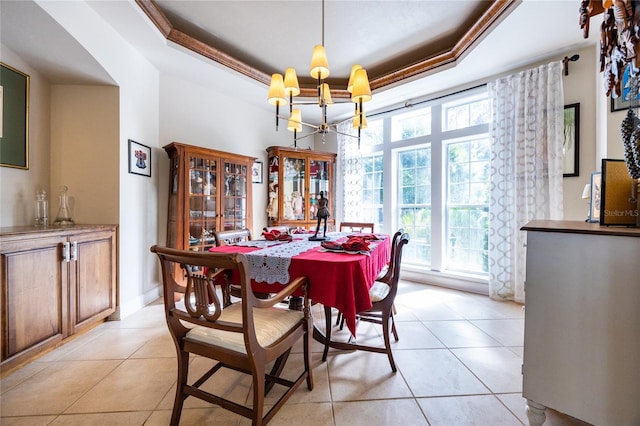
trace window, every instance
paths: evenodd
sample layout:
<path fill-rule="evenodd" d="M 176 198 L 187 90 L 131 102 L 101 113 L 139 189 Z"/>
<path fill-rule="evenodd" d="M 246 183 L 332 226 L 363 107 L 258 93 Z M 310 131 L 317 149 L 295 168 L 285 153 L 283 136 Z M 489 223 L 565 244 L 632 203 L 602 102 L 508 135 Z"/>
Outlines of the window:
<path fill-rule="evenodd" d="M 488 224 L 490 147 L 488 133 L 490 107 L 485 86 L 466 92 L 420 103 L 421 106 L 389 113 L 369 122 L 369 127 L 363 131 L 361 148 L 358 154 L 362 165 L 362 193 L 360 202 L 350 203 L 350 209 L 357 209 L 360 216 L 377 223 L 375 228 L 391 234 L 401 227 L 412 236 L 410 242 L 404 249 L 403 266 L 429 270 L 438 273 L 486 276 L 488 269 Z M 344 211 L 345 218 L 350 216 L 349 211 Z"/>
<path fill-rule="evenodd" d="M 447 258 L 448 262 L 445 268 L 454 271 L 473 273 L 488 273 L 488 232 L 489 176 L 490 145 L 487 137 L 466 140 L 445 141 L 447 148 L 447 159 L 446 236 Z"/>
<path fill-rule="evenodd" d="M 423 108 L 413 111 L 395 115 L 391 118 L 392 136 L 392 141 L 404 140 L 426 135 L 431 133 L 431 108 Z"/>
<path fill-rule="evenodd" d="M 430 240 L 431 218 L 431 150 L 429 146 L 398 152 L 398 191 L 397 210 L 395 214 L 399 219 L 401 227 L 410 234 L 412 244 L 406 246 L 403 256 L 406 262 L 430 265 L 431 261 L 431 245 Z"/>
<path fill-rule="evenodd" d="M 381 154 L 377 154 L 362 158 L 363 168 L 362 191 L 362 208 L 364 216 L 368 221 L 372 221 L 378 230 L 382 229 L 383 221 L 383 204 L 384 200 L 383 193 L 383 158 Z"/>

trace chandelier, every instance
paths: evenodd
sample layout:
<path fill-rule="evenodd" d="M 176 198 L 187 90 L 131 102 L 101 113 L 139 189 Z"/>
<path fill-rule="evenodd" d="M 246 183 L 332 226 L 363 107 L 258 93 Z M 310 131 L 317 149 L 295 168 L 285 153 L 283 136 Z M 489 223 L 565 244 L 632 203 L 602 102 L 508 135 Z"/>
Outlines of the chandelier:
<path fill-rule="evenodd" d="M 333 103 L 329 86 L 326 80 L 330 73 L 324 46 L 324 19 L 325 15 L 324 0 L 322 0 L 322 44 L 314 47 L 311 60 L 310 75 L 316 80 L 317 88 L 317 99 L 313 102 L 302 102 L 293 99 L 301 93 L 295 68 L 287 68 L 284 75 L 277 73 L 272 74 L 268 95 L 268 102 L 276 107 L 276 132 L 278 128 L 279 118 L 288 120 L 287 129 L 294 133 L 294 146 L 297 147 L 298 133 L 302 131 L 303 125 L 314 130 L 303 138 L 317 133 L 322 135 L 323 141 L 326 134 L 331 131 L 347 136 L 356 137 L 350 134 L 339 132 L 337 128 L 338 123 L 327 124 L 327 107 Z M 360 64 L 352 65 L 350 76 L 348 81 L 347 90 L 350 94 L 350 102 L 354 102 L 353 128 L 357 130 L 358 144 L 360 140 L 361 130 L 367 127 L 366 119 L 363 108 L 363 103 L 370 101 L 372 97 L 367 72 Z M 321 121 L 319 125 L 310 124 L 303 121 L 301 111 L 297 106 L 315 104 L 321 108 Z M 289 117 L 280 115 L 280 107 L 289 103 Z"/>

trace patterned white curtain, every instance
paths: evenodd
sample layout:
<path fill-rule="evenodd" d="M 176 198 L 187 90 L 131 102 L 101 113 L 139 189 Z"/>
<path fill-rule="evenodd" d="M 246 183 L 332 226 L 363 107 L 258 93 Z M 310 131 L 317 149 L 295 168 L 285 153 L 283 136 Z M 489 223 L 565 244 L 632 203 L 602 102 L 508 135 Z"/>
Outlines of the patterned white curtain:
<path fill-rule="evenodd" d="M 360 207 L 362 199 L 362 171 L 361 152 L 358 146 L 358 142 L 357 138 L 346 136 L 342 134 L 354 134 L 351 119 L 339 124 L 337 128 L 338 132 L 337 137 L 338 147 L 337 175 L 343 178 L 338 180 L 337 196 L 338 212 L 337 217 L 339 221 L 361 221 L 361 216 L 362 212 Z"/>
<path fill-rule="evenodd" d="M 489 236 L 489 291 L 491 299 L 505 299 L 525 303 L 524 286 L 526 259 L 526 232 L 519 229 L 532 219 L 563 219 L 562 152 L 564 132 L 564 104 L 562 78 L 562 63 L 558 61 L 499 79 L 488 84 L 489 97 L 492 103 L 491 145 L 491 182 Z"/>

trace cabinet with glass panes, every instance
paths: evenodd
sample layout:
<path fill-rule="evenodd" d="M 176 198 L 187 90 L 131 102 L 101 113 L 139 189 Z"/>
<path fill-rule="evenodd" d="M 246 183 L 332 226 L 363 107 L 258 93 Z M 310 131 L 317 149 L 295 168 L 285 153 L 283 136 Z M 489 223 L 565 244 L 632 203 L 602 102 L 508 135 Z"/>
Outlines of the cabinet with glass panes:
<path fill-rule="evenodd" d="M 279 147 L 268 147 L 267 151 L 268 155 L 268 181 L 269 199 L 267 211 L 269 226 L 284 226 L 309 230 L 315 229 L 317 222 L 317 201 L 322 191 L 328 200 L 328 206 L 331 213 L 328 222 L 328 230 L 332 230 L 335 222 L 334 217 L 335 202 L 334 189 L 334 169 L 336 153 L 314 151 L 303 149 Z"/>
<path fill-rule="evenodd" d="M 206 251 L 215 245 L 214 231 L 252 228 L 252 217 L 251 168 L 256 158 L 174 142 L 164 147 L 170 159 L 170 178 L 167 241 L 167 247 L 197 251 Z M 176 279 L 182 280 L 180 271 L 176 271 Z"/>

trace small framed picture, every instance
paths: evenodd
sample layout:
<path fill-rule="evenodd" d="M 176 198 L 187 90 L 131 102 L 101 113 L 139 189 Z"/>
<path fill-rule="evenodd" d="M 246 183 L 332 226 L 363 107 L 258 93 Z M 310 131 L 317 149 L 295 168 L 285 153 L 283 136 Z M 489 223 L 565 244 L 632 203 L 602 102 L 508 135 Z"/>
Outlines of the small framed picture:
<path fill-rule="evenodd" d="M 631 106 L 633 99 L 632 89 L 634 84 L 637 84 L 637 78 L 633 78 L 629 75 L 630 69 L 630 64 L 624 70 L 621 84 L 622 94 L 616 98 L 611 95 L 611 112 L 613 112 L 627 109 Z M 640 90 L 636 95 L 637 99 L 633 102 L 636 107 L 640 102 Z"/>
<path fill-rule="evenodd" d="M 255 161 L 252 167 L 252 183 L 257 183 L 262 184 L 263 182 L 263 163 L 260 161 Z"/>
<path fill-rule="evenodd" d="M 151 176 L 151 150 L 149 147 L 129 139 L 128 142 L 129 146 L 128 159 L 129 166 L 128 171 L 133 174 L 137 174 L 149 177 Z"/>
<path fill-rule="evenodd" d="M 601 172 L 593 172 L 591 176 L 591 189 L 590 196 L 589 213 L 588 222 L 595 223 L 600 223 L 600 214 L 601 192 Z"/>
<path fill-rule="evenodd" d="M 579 102 L 574 104 L 566 105 L 564 107 L 564 129 L 563 152 L 563 177 L 570 177 L 579 176 L 579 148 L 580 106 Z"/>

